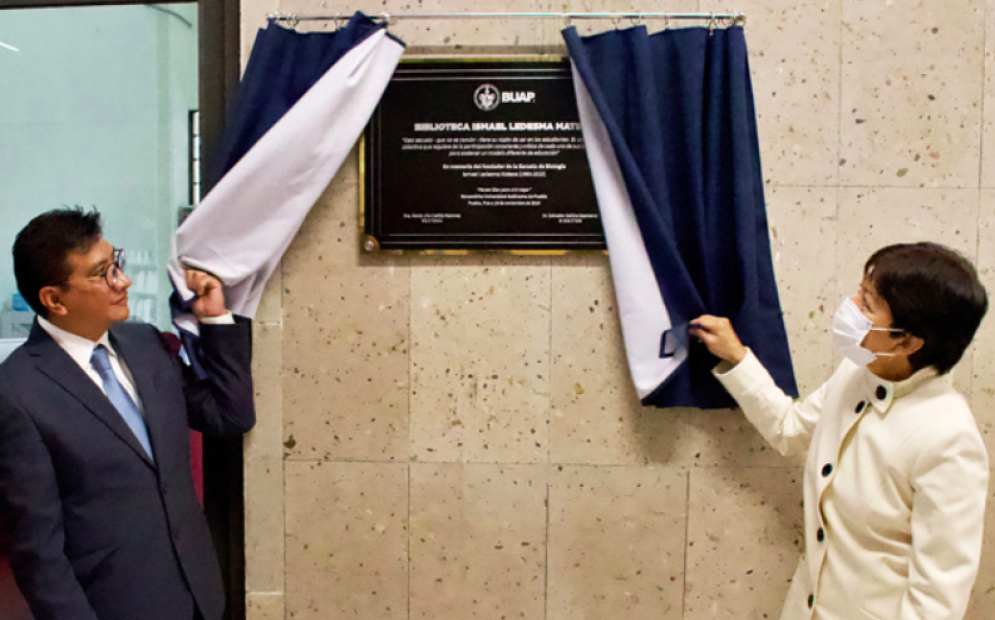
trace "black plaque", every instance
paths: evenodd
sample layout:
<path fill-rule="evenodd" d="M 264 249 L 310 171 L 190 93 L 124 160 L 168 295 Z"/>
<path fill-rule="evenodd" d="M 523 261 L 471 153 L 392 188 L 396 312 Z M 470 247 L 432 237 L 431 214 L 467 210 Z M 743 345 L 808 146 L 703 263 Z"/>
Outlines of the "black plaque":
<path fill-rule="evenodd" d="M 580 126 L 569 61 L 492 62 L 450 61 L 412 61 L 399 65 L 364 135 L 364 208 L 367 249 L 605 249 L 605 243 Z"/>

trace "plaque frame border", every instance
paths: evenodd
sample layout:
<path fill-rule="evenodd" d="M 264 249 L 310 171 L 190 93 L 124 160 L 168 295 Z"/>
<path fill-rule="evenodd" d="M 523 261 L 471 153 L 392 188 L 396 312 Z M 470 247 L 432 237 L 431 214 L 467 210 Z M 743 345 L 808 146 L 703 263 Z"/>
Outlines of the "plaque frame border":
<path fill-rule="evenodd" d="M 383 249 L 375 236 L 366 233 L 367 178 L 366 159 L 366 130 L 365 127 L 358 141 L 359 202 L 358 207 L 358 218 L 360 247 L 365 254 L 463 256 L 481 254 L 496 254 L 528 256 L 608 255 L 608 249 L 580 248 L 575 249 L 479 248 L 397 248 Z M 430 62 L 465 63 L 475 63 L 562 62 L 570 57 L 560 53 L 541 53 L 537 54 L 479 55 L 452 56 L 441 54 L 427 54 L 402 58 L 399 64 L 414 64 Z"/>

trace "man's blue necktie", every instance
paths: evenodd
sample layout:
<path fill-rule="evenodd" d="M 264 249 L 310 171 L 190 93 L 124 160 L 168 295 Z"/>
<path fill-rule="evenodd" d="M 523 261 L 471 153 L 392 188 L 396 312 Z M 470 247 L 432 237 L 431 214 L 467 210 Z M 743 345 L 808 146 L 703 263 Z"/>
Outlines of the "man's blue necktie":
<path fill-rule="evenodd" d="M 138 407 L 119 381 L 111 367 L 108 350 L 104 345 L 98 345 L 94 350 L 91 357 L 91 364 L 100 376 L 107 396 L 123 418 L 150 458 L 153 458 L 151 446 L 146 427 Z"/>

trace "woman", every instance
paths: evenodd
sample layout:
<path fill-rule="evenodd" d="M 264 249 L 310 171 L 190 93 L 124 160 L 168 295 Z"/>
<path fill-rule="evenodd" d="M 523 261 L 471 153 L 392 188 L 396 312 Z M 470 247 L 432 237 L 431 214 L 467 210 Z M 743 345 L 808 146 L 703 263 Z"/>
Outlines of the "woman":
<path fill-rule="evenodd" d="M 766 440 L 783 455 L 808 452 L 804 478 L 804 509 L 806 550 L 790 587 L 781 618 L 831 620 L 954 620 L 963 618 L 979 564 L 989 468 L 984 444 L 966 401 L 954 390 L 949 372 L 968 346 L 987 308 L 987 296 L 972 265 L 956 252 L 935 243 L 892 245 L 875 252 L 866 263 L 859 293 L 846 300 L 833 319 L 834 345 L 846 358 L 823 386 L 802 401 L 794 402 L 777 387 L 754 355 L 742 345 L 727 319 L 705 315 L 692 322 L 691 332 L 722 360 L 714 373 Z"/>

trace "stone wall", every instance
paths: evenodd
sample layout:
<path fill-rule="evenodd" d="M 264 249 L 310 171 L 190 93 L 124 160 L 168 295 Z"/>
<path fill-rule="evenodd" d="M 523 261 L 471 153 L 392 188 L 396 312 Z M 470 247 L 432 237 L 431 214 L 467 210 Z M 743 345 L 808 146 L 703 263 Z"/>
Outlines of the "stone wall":
<path fill-rule="evenodd" d="M 354 152 L 320 199 L 285 258 L 257 317 L 255 362 L 260 424 L 245 443 L 248 618 L 253 619 L 579 619 L 776 618 L 801 548 L 801 462 L 777 456 L 736 411 L 642 409 L 628 378 L 607 258 L 603 255 L 547 256 L 371 256 L 361 253 L 357 157 Z M 256 29 L 271 11 L 304 14 L 494 11 L 742 11 L 746 13 L 775 265 L 798 378 L 804 393 L 816 388 L 834 368 L 829 326 L 835 308 L 859 283 L 861 264 L 873 250 L 889 242 L 927 239 L 949 244 L 977 261 L 989 290 L 995 290 L 995 123 L 995 0 L 923 0 L 915 4 L 877 0 L 761 1 L 666 0 L 657 2 L 431 1 L 242 0 L 243 50 L 247 55 Z M 559 20 L 402 21 L 390 29 L 408 43 L 407 55 L 563 52 Z M 955 374 L 990 445 L 995 414 L 995 324 L 990 318 Z M 974 620 L 995 616 L 995 545 L 989 539 L 968 617 Z M 606 22 L 577 22 L 582 33 L 614 27 Z M 333 23 L 302 22 L 300 30 L 333 29 Z M 989 532 L 995 532 L 995 502 L 989 511 Z"/>

